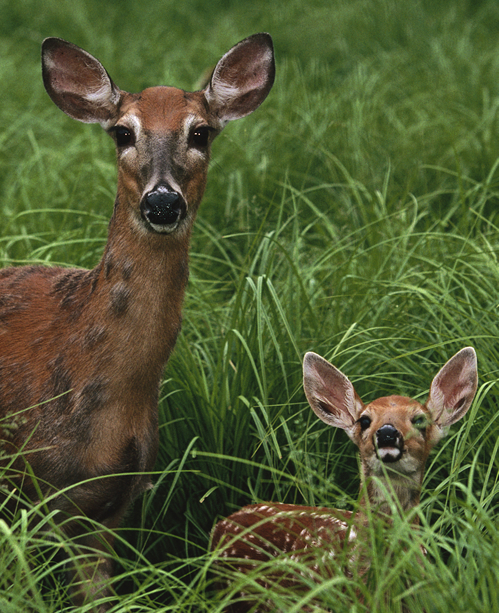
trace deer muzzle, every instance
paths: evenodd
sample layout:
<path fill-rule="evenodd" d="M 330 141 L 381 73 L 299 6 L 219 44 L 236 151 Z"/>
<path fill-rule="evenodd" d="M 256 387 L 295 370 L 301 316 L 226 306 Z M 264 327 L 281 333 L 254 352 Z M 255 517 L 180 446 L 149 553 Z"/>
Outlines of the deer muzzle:
<path fill-rule="evenodd" d="M 186 216 L 187 210 L 187 205 L 181 194 L 173 190 L 167 184 L 159 184 L 152 190 L 144 195 L 140 204 L 142 218 L 147 221 L 153 231 L 161 233 L 169 233 L 174 231 L 182 219 Z"/>
<path fill-rule="evenodd" d="M 375 437 L 376 448 L 378 457 L 384 462 L 388 463 L 398 461 L 402 455 L 404 447 L 404 439 L 400 432 L 393 426 L 387 423 L 377 430 Z"/>

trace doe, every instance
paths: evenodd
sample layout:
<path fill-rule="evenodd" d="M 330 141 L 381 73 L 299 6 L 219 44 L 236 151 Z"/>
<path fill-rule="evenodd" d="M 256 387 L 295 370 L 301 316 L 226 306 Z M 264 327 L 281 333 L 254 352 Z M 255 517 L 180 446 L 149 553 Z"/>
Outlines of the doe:
<path fill-rule="evenodd" d="M 220 567 L 246 574 L 263 562 L 268 562 L 281 554 L 288 554 L 292 560 L 303 563 L 318 580 L 324 572 L 328 575 L 327 560 L 335 557 L 347 544 L 352 547 L 350 564 L 361 565 L 360 575 L 367 571 L 370 561 L 359 553 L 360 534 L 368 524 L 370 512 L 377 512 L 389 518 L 393 505 L 405 514 L 418 504 L 426 461 L 432 448 L 446 433 L 449 426 L 463 417 L 470 407 L 477 388 L 477 363 L 474 348 L 466 347 L 453 356 L 442 368 L 432 381 L 427 402 L 423 405 L 410 398 L 396 395 L 377 399 L 364 405 L 348 378 L 326 360 L 311 351 L 305 355 L 303 367 L 305 393 L 312 409 L 320 419 L 329 425 L 343 429 L 358 447 L 360 458 L 361 496 L 356 514 L 351 511 L 275 503 L 255 504 L 244 507 L 216 525 L 213 532 L 211 545 L 217 552 L 217 563 Z M 267 610 L 263 603 L 259 609 L 252 609 L 256 604 L 242 592 L 227 610 L 231 613 L 244 613 L 250 610 Z M 289 588 L 297 587 L 296 576 L 290 581 L 271 571 L 269 577 L 260 577 L 257 582 L 266 587 L 278 583 Z M 345 568 L 345 573 L 350 577 L 352 569 Z"/>
<path fill-rule="evenodd" d="M 5 475 L 0 494 L 11 497 L 17 491 L 34 501 L 47 497 L 50 509 L 60 511 L 62 529 L 73 539 L 78 552 L 88 552 L 89 568 L 69 570 L 73 602 L 78 605 L 97 596 L 110 597 L 111 564 L 105 553 L 114 540 L 110 532 L 99 538 L 81 523 L 83 516 L 112 530 L 117 527 L 131 501 L 148 487 L 158 448 L 158 392 L 163 369 L 173 349 L 181 324 L 181 308 L 188 276 L 188 253 L 191 230 L 205 187 L 212 141 L 229 121 L 249 115 L 265 100 L 273 84 L 275 71 L 272 41 L 270 35 L 260 32 L 238 43 L 219 60 L 205 89 L 191 93 L 160 85 L 133 95 L 118 88 L 98 60 L 78 46 L 57 38 L 46 38 L 41 49 L 44 86 L 54 103 L 71 118 L 88 123 L 99 123 L 115 142 L 118 168 L 117 194 L 103 257 L 93 270 L 33 266 L 8 268 L 0 271 L 0 466 Z M 98 610 L 106 611 L 110 605 L 102 604 Z"/>

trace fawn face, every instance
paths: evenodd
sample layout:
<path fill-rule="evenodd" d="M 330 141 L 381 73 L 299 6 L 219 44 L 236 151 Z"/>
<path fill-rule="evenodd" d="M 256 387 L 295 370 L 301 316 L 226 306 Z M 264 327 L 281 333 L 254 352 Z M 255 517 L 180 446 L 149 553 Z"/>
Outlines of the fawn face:
<path fill-rule="evenodd" d="M 345 430 L 350 438 L 358 446 L 361 462 L 361 479 L 388 476 L 395 486 L 401 485 L 400 492 L 405 491 L 403 506 L 412 506 L 422 481 L 426 460 L 432 448 L 445 434 L 448 427 L 460 419 L 470 407 L 477 387 L 476 355 L 472 348 L 468 347 L 461 350 L 444 365 L 432 381 L 429 396 L 425 405 L 404 396 L 381 397 L 364 406 L 348 378 L 330 363 L 314 353 L 307 353 L 304 360 L 304 389 L 311 407 L 320 419 L 328 424 Z M 379 492 L 370 491 L 370 495 L 377 499 Z"/>
<path fill-rule="evenodd" d="M 363 466 L 363 475 L 381 477 L 387 473 L 393 478 L 396 474 L 406 476 L 420 482 L 424 468 L 425 461 L 432 446 L 433 434 L 433 419 L 427 408 L 416 401 L 402 396 L 382 397 L 365 406 L 360 413 L 351 437 L 358 447 Z"/>

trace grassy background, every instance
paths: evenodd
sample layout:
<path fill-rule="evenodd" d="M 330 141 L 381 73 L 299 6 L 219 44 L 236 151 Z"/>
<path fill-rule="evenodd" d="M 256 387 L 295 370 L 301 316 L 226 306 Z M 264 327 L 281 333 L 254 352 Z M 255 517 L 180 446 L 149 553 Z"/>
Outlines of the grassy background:
<path fill-rule="evenodd" d="M 352 507 L 358 488 L 356 452 L 343 433 L 329 430 L 307 408 L 301 385 L 301 358 L 308 349 L 324 355 L 350 377 L 364 401 L 396 392 L 424 400 L 432 377 L 449 357 L 469 343 L 477 349 L 481 387 L 471 411 L 430 458 L 421 507 L 422 541 L 431 553 L 422 570 L 414 567 L 414 536 L 403 521 L 393 528 L 389 556 L 380 548 L 365 597 L 373 610 L 397 611 L 398 601 L 386 606 L 384 593 L 403 594 L 397 577 L 412 572 L 414 611 L 499 611 L 498 363 L 498 212 L 499 6 L 495 0 L 418 1 L 374 0 L 203 1 L 0 0 L 0 73 L 2 82 L 0 148 L 0 257 L 2 265 L 38 262 L 93 267 L 102 253 L 115 193 L 115 169 L 112 142 L 99 128 L 72 121 L 55 108 L 42 88 L 39 54 L 42 38 L 52 35 L 68 39 L 100 58 L 119 87 L 133 92 L 157 83 L 195 89 L 201 74 L 237 41 L 256 31 L 270 31 L 275 41 L 278 79 L 267 101 L 255 114 L 228 127 L 215 144 L 207 190 L 194 231 L 190 277 L 181 337 L 166 371 L 160 406 L 161 443 L 155 489 L 137 502 L 120 534 L 116 558 L 119 598 L 114 611 L 218 611 L 223 604 L 210 587 L 209 531 L 216 519 L 255 499 Z M 63 610 L 67 605 L 57 551 L 67 546 L 61 541 L 48 542 L 22 515 L 12 527 L 0 522 L 0 608 L 3 612 Z M 328 580 L 321 586 L 323 607 L 339 611 L 363 611 L 353 589 L 361 580 L 348 585 Z M 276 610 L 301 611 L 299 596 L 275 594 Z M 34 523 L 51 522 L 42 515 Z"/>

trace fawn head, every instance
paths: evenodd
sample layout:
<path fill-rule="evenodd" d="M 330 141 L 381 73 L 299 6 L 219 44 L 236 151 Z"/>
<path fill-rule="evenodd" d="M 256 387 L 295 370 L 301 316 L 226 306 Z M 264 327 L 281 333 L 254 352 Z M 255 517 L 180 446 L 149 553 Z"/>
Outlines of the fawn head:
<path fill-rule="evenodd" d="M 133 226 L 141 231 L 168 234 L 191 226 L 204 191 L 211 143 L 227 122 L 250 114 L 264 101 L 272 86 L 275 72 L 272 40 L 268 34 L 260 33 L 241 41 L 220 59 L 213 72 L 209 83 L 204 90 L 191 93 L 172 87 L 151 87 L 138 94 L 127 93 L 116 86 L 100 62 L 84 50 L 59 38 L 47 38 L 42 45 L 43 78 L 46 90 L 56 105 L 70 117 L 86 123 L 99 123 L 112 137 L 116 144 L 118 164 L 118 200 L 127 210 Z"/>
<path fill-rule="evenodd" d="M 312 352 L 306 354 L 304 360 L 304 389 L 311 407 L 318 417 L 327 424 L 343 429 L 359 449 L 361 463 L 362 479 L 373 476 L 381 478 L 388 473 L 393 484 L 401 480 L 406 491 L 411 481 L 413 495 L 418 497 L 426 460 L 432 448 L 446 433 L 449 426 L 463 417 L 470 407 L 477 388 L 477 363 L 474 348 L 468 347 L 458 352 L 441 369 L 432 381 L 427 402 L 423 405 L 409 398 L 395 395 L 376 399 L 365 406 L 347 377 L 323 358 Z"/>

